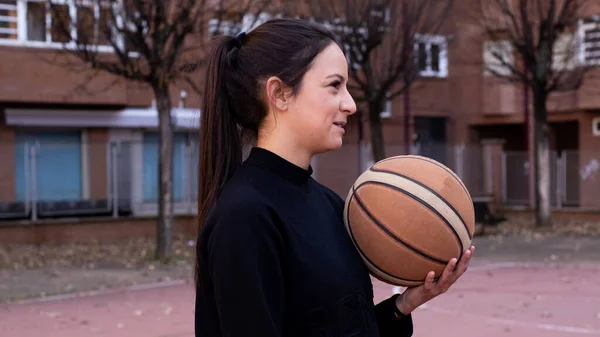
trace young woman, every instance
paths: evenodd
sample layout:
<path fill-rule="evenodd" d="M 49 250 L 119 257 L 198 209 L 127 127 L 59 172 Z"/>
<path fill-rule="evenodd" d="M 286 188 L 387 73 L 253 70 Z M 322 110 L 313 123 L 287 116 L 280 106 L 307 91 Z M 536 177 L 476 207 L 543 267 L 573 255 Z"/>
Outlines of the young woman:
<path fill-rule="evenodd" d="M 433 271 L 427 275 L 425 284 L 389 298 L 375 305 L 370 275 L 347 234 L 342 219 L 344 199 L 312 179 L 310 163 L 313 155 L 340 148 L 348 117 L 356 111 L 356 105 L 347 89 L 348 75 L 346 57 L 329 31 L 305 21 L 277 19 L 265 23 L 246 35 L 242 33 L 237 37 L 221 37 L 209 56 L 201 121 L 199 214 L 201 230 L 198 241 L 197 286 L 195 318 L 196 337 L 263 337 L 362 336 L 366 337 L 411 336 L 413 331 L 411 313 L 415 308 L 448 289 L 466 270 L 474 247 L 466 251 L 458 265 L 456 259 L 451 260 L 442 276 L 435 283 Z M 243 133 L 250 133 L 257 140 L 243 164 Z"/>

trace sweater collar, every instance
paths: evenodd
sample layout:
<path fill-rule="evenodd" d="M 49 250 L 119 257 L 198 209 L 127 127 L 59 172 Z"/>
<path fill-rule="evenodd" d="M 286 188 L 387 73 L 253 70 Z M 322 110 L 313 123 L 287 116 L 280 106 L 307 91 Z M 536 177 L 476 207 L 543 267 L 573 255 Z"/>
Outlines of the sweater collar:
<path fill-rule="evenodd" d="M 260 167 L 278 175 L 284 179 L 289 181 L 297 185 L 302 185 L 309 179 L 313 171 L 311 165 L 307 170 L 290 162 L 278 155 L 266 149 L 258 147 L 253 147 L 246 161 L 248 164 Z"/>

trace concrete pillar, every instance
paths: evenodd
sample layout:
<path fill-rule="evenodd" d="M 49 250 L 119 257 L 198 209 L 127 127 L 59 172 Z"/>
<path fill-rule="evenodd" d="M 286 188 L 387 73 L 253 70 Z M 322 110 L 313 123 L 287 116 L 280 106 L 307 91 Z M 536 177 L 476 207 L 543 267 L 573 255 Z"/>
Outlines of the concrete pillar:
<path fill-rule="evenodd" d="M 494 204 L 498 205 L 503 202 L 503 158 L 503 148 L 505 141 L 504 139 L 485 139 L 481 141 L 483 147 L 484 175 L 484 191 L 486 195 L 492 198 Z"/>

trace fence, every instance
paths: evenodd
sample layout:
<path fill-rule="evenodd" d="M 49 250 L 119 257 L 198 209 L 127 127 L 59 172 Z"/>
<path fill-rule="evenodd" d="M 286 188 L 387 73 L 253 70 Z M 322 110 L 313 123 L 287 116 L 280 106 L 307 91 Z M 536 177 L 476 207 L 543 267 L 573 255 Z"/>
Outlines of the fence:
<path fill-rule="evenodd" d="M 65 217 L 104 216 L 122 217 L 127 216 L 151 216 L 157 214 L 158 207 L 158 136 L 149 135 L 139 142 L 97 142 L 83 141 L 79 138 L 62 135 L 62 139 L 49 139 L 39 138 L 34 141 L 24 141 L 18 138 L 14 144 L 0 144 L 0 157 L 4 159 L 3 167 L 0 171 L 0 219 L 32 219 Z M 192 214 L 196 213 L 197 195 L 197 175 L 198 151 L 197 140 L 186 135 L 176 135 L 174 140 L 173 163 L 173 187 L 172 191 L 175 214 Z"/>
<path fill-rule="evenodd" d="M 34 220 L 44 218 L 99 216 L 125 217 L 134 216 L 156 216 L 158 208 L 158 136 L 154 133 L 145 133 L 134 141 L 94 141 L 78 133 L 18 134 L 14 143 L 0 143 L 0 157 L 3 161 L 0 167 L 0 220 Z M 483 146 L 436 146 L 426 149 L 413 149 L 413 153 L 427 156 L 440 161 L 459 175 L 473 197 L 491 197 L 507 206 L 531 206 L 532 169 L 527 152 L 491 152 Z M 600 208 L 600 151 L 563 151 L 551 154 L 551 199 L 554 208 Z M 195 214 L 197 209 L 198 161 L 199 150 L 197 135 L 178 132 L 174 137 L 172 194 L 175 214 Z M 315 177 L 322 183 L 331 186 L 343 196 L 356 178 L 370 163 L 369 146 L 363 146 L 362 153 L 356 144 L 347 144 L 342 150 L 319 156 L 315 161 Z M 385 151 L 388 156 L 403 154 L 403 146 L 388 146 Z"/>
<path fill-rule="evenodd" d="M 556 209 L 565 208 L 600 208 L 600 151 L 585 151 L 570 150 L 558 152 L 551 152 L 550 159 L 550 197 L 552 206 Z M 528 154 L 524 152 L 503 152 L 502 157 L 502 164 L 500 168 L 502 172 L 502 202 L 508 206 L 528 206 L 533 197 L 533 177 L 529 176 L 533 173 L 533 165 Z"/>
<path fill-rule="evenodd" d="M 482 145 L 457 145 L 435 144 L 419 149 L 412 149 L 412 153 L 436 159 L 452 169 L 463 181 L 474 199 L 479 198 L 489 200 L 508 207 L 532 208 L 535 194 L 533 190 L 533 165 L 527 152 L 523 151 L 502 151 L 501 146 L 495 148 Z M 600 210 L 600 150 L 568 150 L 559 152 L 550 151 L 550 194 L 551 204 L 554 209 L 589 209 Z M 346 190 L 358 173 L 347 175 L 343 182 L 338 182 L 338 190 L 342 192 Z M 403 146 L 387 146 L 385 155 L 390 156 L 404 153 Z M 343 167 L 348 165 L 337 164 L 337 172 L 329 173 L 328 176 L 340 177 L 344 176 Z M 362 157 L 370 158 L 369 146 Z M 368 160 L 361 169 L 368 167 L 373 162 Z M 349 152 L 358 151 L 358 147 L 351 146 Z M 336 156 L 334 160 L 341 161 Z"/>
<path fill-rule="evenodd" d="M 360 146 L 354 142 L 343 146 L 340 150 L 318 155 L 315 163 L 316 171 L 315 175 L 320 182 L 326 185 L 345 198 L 349 189 L 360 174 L 373 164 L 371 146 L 367 144 Z M 472 146 L 440 144 L 428 144 L 419 148 L 411 148 L 411 154 L 419 155 L 435 159 L 453 170 L 462 180 L 473 197 L 481 197 L 490 194 L 486 189 L 484 175 L 483 147 L 479 146 Z M 405 154 L 405 148 L 401 145 L 387 145 L 385 149 L 386 157 Z"/>

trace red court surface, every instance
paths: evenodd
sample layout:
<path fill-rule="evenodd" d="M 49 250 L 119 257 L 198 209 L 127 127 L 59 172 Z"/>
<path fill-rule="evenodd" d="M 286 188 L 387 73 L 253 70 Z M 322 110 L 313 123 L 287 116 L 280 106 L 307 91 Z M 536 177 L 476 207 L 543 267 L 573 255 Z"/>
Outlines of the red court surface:
<path fill-rule="evenodd" d="M 415 336 L 457 336 L 461 337 L 528 336 L 600 336 L 600 266 L 556 266 L 540 265 L 530 266 L 508 263 L 484 264 L 480 263 L 471 267 L 465 276 L 447 293 L 435 299 L 414 313 Z M 44 300 L 0 305 L 0 337 L 81 337 L 94 336 L 127 337 L 193 337 L 193 291 L 190 285 L 171 284 L 143 289 L 132 289 L 72 298 L 48 298 Z M 375 281 L 376 301 L 393 294 L 394 288 Z"/>

